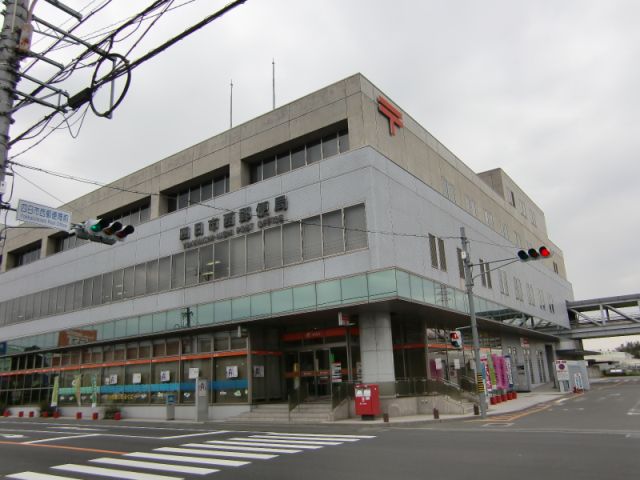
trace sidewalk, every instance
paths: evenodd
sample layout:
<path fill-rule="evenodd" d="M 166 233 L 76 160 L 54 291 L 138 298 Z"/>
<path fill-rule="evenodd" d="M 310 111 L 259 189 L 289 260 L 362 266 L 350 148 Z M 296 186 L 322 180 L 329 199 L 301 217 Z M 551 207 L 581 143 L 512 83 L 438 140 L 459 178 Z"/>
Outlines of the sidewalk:
<path fill-rule="evenodd" d="M 542 404 L 573 395 L 572 393 L 561 393 L 550 388 L 544 387 L 532 392 L 517 393 L 519 398 L 495 405 L 488 405 L 487 413 L 488 417 L 521 411 L 536 405 Z M 469 418 L 480 418 L 472 414 L 458 415 L 439 415 L 439 419 L 434 419 L 432 414 L 423 414 L 421 415 L 416 415 L 397 417 L 390 417 L 388 423 L 393 424 L 397 424 L 423 422 L 438 422 L 448 420 L 455 420 Z M 382 424 L 386 422 L 381 418 L 377 418 L 373 420 L 365 421 L 358 418 L 350 418 L 352 419 L 339 420 L 331 423 L 339 425 L 356 424 L 366 425 L 373 424 Z"/>

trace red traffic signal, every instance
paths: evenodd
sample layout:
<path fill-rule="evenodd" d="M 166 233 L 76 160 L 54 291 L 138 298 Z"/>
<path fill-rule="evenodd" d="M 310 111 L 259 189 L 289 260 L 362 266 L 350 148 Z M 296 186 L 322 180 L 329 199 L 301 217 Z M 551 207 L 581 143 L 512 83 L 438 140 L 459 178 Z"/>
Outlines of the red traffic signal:
<path fill-rule="evenodd" d="M 546 246 L 542 246 L 537 249 L 532 248 L 525 250 L 521 250 L 517 252 L 517 255 L 521 261 L 536 260 L 540 258 L 547 258 L 551 256 L 551 252 Z"/>

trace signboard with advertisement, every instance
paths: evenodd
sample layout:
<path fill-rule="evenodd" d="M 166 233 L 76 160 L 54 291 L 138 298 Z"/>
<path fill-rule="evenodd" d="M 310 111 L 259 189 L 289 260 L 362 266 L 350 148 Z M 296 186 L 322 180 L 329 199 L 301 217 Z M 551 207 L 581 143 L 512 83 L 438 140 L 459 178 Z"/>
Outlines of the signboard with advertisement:
<path fill-rule="evenodd" d="M 59 332 L 58 337 L 58 346 L 68 346 L 79 345 L 87 343 L 94 342 L 97 340 L 97 330 L 90 330 L 70 329 Z"/>
<path fill-rule="evenodd" d="M 334 383 L 341 383 L 342 381 L 342 369 L 341 362 L 335 362 L 331 363 L 331 382 Z"/>

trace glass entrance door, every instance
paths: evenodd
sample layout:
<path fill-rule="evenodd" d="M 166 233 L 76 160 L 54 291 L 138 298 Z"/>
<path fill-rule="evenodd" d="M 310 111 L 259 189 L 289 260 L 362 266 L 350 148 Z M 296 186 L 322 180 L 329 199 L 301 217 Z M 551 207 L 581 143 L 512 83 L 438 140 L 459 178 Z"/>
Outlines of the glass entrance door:
<path fill-rule="evenodd" d="M 317 398 L 326 397 L 331 394 L 330 349 L 324 347 L 323 349 L 305 350 L 297 352 L 291 352 L 287 355 L 291 357 L 297 355 L 299 368 L 298 372 L 293 372 L 293 376 L 299 377 L 299 385 L 303 392 L 310 398 Z"/>

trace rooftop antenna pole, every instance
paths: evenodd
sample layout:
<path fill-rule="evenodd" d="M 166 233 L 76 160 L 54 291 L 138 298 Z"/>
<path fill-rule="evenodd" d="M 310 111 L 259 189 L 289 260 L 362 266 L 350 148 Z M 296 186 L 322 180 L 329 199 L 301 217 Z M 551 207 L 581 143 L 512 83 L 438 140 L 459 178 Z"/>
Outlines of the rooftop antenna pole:
<path fill-rule="evenodd" d="M 234 127 L 233 126 L 233 83 L 231 79 L 230 86 L 230 128 Z"/>
<path fill-rule="evenodd" d="M 276 103 L 275 84 L 275 59 L 272 59 L 272 81 L 273 101 L 273 109 L 275 109 Z"/>

